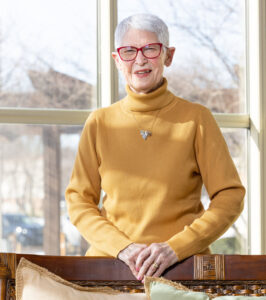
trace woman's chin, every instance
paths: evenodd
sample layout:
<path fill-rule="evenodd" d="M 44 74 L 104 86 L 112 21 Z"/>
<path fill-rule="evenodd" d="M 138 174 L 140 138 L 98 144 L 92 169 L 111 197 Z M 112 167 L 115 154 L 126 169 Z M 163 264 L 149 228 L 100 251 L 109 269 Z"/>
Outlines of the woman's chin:
<path fill-rule="evenodd" d="M 143 84 L 143 81 L 142 83 L 131 85 L 130 86 L 131 90 L 135 92 L 136 93 L 144 93 L 144 94 L 148 93 L 153 90 L 155 89 L 154 85 L 150 84 Z"/>
<path fill-rule="evenodd" d="M 144 87 L 136 87 L 132 88 L 131 86 L 131 90 L 132 90 L 136 93 L 141 94 L 145 94 L 150 92 L 151 88 L 147 87 L 148 88 Z"/>

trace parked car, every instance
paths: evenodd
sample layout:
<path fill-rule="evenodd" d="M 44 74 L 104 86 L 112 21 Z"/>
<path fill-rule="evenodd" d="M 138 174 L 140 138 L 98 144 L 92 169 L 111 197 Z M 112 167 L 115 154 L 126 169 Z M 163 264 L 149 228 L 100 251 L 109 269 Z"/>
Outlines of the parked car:
<path fill-rule="evenodd" d="M 28 245 L 33 246 L 38 246 L 43 244 L 43 225 L 35 220 L 31 217 L 21 214 L 8 214 L 2 214 L 2 238 L 7 239 L 11 236 L 15 236 L 17 241 L 24 246 Z"/>

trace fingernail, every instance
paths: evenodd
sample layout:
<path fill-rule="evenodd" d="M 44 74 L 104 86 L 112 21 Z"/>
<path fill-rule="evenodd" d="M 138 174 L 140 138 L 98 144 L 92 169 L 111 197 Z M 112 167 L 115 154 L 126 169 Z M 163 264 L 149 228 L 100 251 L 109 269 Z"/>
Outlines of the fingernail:
<path fill-rule="evenodd" d="M 139 281 L 140 280 L 142 279 L 142 276 L 139 276 L 137 277 Z"/>

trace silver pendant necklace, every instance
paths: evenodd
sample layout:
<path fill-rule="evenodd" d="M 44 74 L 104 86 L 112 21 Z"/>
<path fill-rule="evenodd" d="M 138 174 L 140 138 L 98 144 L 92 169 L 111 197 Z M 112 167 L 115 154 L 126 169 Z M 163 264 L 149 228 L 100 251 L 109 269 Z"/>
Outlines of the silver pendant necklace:
<path fill-rule="evenodd" d="M 145 140 L 150 136 L 152 135 L 152 132 L 148 130 L 140 130 L 140 133 L 144 140 Z"/>
<path fill-rule="evenodd" d="M 129 113 L 133 116 L 133 118 L 135 121 L 137 125 L 140 132 L 140 134 L 145 141 L 150 137 L 152 136 L 152 131 L 156 120 L 161 110 L 162 109 L 158 110 L 155 116 L 154 117 L 151 127 L 146 130 L 142 129 L 141 128 L 140 124 L 137 120 L 136 117 L 133 112 Z"/>

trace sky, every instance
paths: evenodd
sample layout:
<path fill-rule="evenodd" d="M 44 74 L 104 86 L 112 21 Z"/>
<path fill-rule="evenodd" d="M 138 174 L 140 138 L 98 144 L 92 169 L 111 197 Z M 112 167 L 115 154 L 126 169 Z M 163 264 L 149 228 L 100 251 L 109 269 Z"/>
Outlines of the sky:
<path fill-rule="evenodd" d="M 0 9 L 1 26 L 0 31 L 1 40 L 0 51 L 0 63 L 2 82 L 4 82 L 4 88 L 11 89 L 25 90 L 30 89 L 30 82 L 27 76 L 27 70 L 51 67 L 60 72 L 76 77 L 96 85 L 97 74 L 96 65 L 97 60 L 96 53 L 96 34 L 97 30 L 96 21 L 96 0 L 1 0 Z M 217 80 L 224 81 L 224 85 L 229 85 L 227 75 L 222 66 L 208 49 L 201 46 L 183 30 L 177 27 L 177 23 L 188 25 L 195 34 L 200 28 L 204 33 L 212 35 L 215 43 L 222 48 L 226 59 L 239 60 L 244 60 L 244 50 L 243 35 L 239 34 L 244 26 L 235 14 L 229 16 L 228 22 L 224 22 L 228 16 L 224 14 L 224 8 L 218 3 L 232 4 L 237 3 L 239 7 L 243 0 L 157 0 L 118 0 L 118 21 L 131 14 L 143 12 L 148 12 L 158 15 L 169 25 L 170 37 L 170 45 L 176 47 L 176 52 L 172 68 L 188 68 L 191 63 L 198 60 L 203 61 L 217 71 Z M 223 28 L 222 32 L 217 32 L 217 27 Z M 175 7 L 170 7 L 171 1 Z"/>
<path fill-rule="evenodd" d="M 1 22 L 1 34 L 3 37 L 3 42 L 1 45 L 2 69 L 5 75 L 15 65 L 19 65 L 20 69 L 35 68 L 39 66 L 50 66 L 62 72 L 96 84 L 96 1 L 74 0 L 76 1 L 50 0 L 2 0 L 0 12 Z M 22 77 L 21 73 L 16 76 Z"/>

